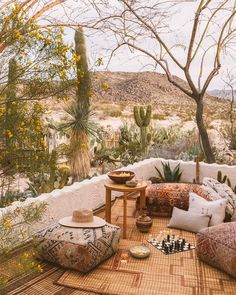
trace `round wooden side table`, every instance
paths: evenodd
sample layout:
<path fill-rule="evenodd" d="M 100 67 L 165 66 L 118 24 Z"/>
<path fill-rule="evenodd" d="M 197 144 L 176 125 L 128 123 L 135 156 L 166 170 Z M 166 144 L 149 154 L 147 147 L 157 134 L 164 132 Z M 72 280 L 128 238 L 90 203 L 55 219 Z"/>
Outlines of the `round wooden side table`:
<path fill-rule="evenodd" d="M 120 192 L 124 193 L 123 198 L 123 238 L 126 239 L 127 221 L 127 198 L 132 194 L 140 192 L 140 210 L 144 209 L 145 207 L 145 202 L 146 196 L 145 192 L 147 185 L 148 184 L 144 181 L 140 184 L 139 184 L 135 187 L 129 187 L 124 184 L 118 184 L 110 182 L 105 184 L 106 192 L 106 198 L 105 217 L 107 222 L 111 224 L 111 197 L 112 191 Z"/>

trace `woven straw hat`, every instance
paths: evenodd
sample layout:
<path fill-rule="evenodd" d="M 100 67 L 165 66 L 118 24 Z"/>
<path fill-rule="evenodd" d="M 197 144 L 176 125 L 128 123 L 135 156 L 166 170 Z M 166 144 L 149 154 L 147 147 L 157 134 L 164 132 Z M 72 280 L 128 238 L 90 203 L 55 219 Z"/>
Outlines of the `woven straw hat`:
<path fill-rule="evenodd" d="M 106 223 L 106 221 L 101 218 L 94 216 L 93 215 L 93 211 L 89 209 L 76 209 L 78 210 L 74 210 L 72 216 L 66 217 L 59 220 L 59 224 L 64 225 L 62 226 L 81 228 L 96 228 L 104 226 Z"/>

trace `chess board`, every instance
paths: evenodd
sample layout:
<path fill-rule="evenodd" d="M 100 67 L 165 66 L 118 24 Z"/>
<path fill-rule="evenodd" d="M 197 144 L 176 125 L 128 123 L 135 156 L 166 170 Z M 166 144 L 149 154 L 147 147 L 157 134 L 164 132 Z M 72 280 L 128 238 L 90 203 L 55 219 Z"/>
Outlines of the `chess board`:
<path fill-rule="evenodd" d="M 161 251 L 165 255 L 178 253 L 195 249 L 195 246 L 188 242 L 183 238 L 177 238 L 173 235 L 167 235 L 163 240 L 159 241 L 155 239 L 149 240 L 148 241 L 149 243 L 157 249 Z"/>

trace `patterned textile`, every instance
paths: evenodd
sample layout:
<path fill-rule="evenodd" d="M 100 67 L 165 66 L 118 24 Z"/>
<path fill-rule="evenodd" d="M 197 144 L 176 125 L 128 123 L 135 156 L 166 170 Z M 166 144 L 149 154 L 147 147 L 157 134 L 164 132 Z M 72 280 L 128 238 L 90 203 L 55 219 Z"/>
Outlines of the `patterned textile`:
<path fill-rule="evenodd" d="M 108 224 L 100 228 L 71 228 L 62 226 L 59 224 L 55 224 L 48 227 L 48 228 L 37 233 L 36 238 L 39 245 L 39 253 L 41 257 L 51 262 L 58 264 L 67 268 L 75 269 L 82 272 L 88 272 L 100 263 L 110 257 L 116 252 L 120 234 L 120 229 L 119 227 Z"/>
<path fill-rule="evenodd" d="M 205 194 L 200 185 L 196 184 L 174 183 L 162 183 L 160 184 L 153 184 L 147 188 L 146 193 L 147 198 L 146 199 L 146 205 L 148 214 L 158 216 L 171 217 L 173 208 L 174 207 L 185 210 L 188 210 L 189 204 L 189 192 L 193 192 L 197 194 L 205 199 L 208 199 L 207 195 Z M 139 209 L 139 197 L 137 200 L 137 209 Z"/>
<path fill-rule="evenodd" d="M 196 252 L 199 258 L 210 265 L 220 269 L 233 276 L 236 277 L 236 222 L 232 222 L 230 223 L 226 223 L 204 229 L 197 234 Z"/>
<path fill-rule="evenodd" d="M 202 187 L 203 191 L 207 194 L 210 200 L 216 200 L 222 198 L 227 199 L 228 201 L 226 208 L 226 212 L 230 217 L 231 221 L 236 221 L 236 195 L 228 185 L 224 183 L 223 184 L 217 181 L 216 179 L 210 178 L 205 177 L 203 180 L 203 184 Z"/>

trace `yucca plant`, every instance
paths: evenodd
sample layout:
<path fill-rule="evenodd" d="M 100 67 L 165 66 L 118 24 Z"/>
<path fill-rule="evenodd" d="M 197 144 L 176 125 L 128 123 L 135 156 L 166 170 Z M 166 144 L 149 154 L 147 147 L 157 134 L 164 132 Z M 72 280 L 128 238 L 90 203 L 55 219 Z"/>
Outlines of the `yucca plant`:
<path fill-rule="evenodd" d="M 66 110 L 67 116 L 64 121 L 60 124 L 60 128 L 66 133 L 70 135 L 69 152 L 69 157 L 71 165 L 71 174 L 74 180 L 78 180 L 79 177 L 83 178 L 87 177 L 90 170 L 90 160 L 91 160 L 89 144 L 89 135 L 95 135 L 96 125 L 92 119 L 93 113 L 89 109 L 79 106 L 77 101 L 73 101 Z"/>
<path fill-rule="evenodd" d="M 182 171 L 180 171 L 180 164 L 179 164 L 172 169 L 171 170 L 170 164 L 169 162 L 165 163 L 166 162 L 162 162 L 163 171 L 163 175 L 160 171 L 156 166 L 155 168 L 158 173 L 159 177 L 160 178 L 162 182 L 169 182 L 173 183 L 175 182 L 179 182 L 182 174 Z"/>

